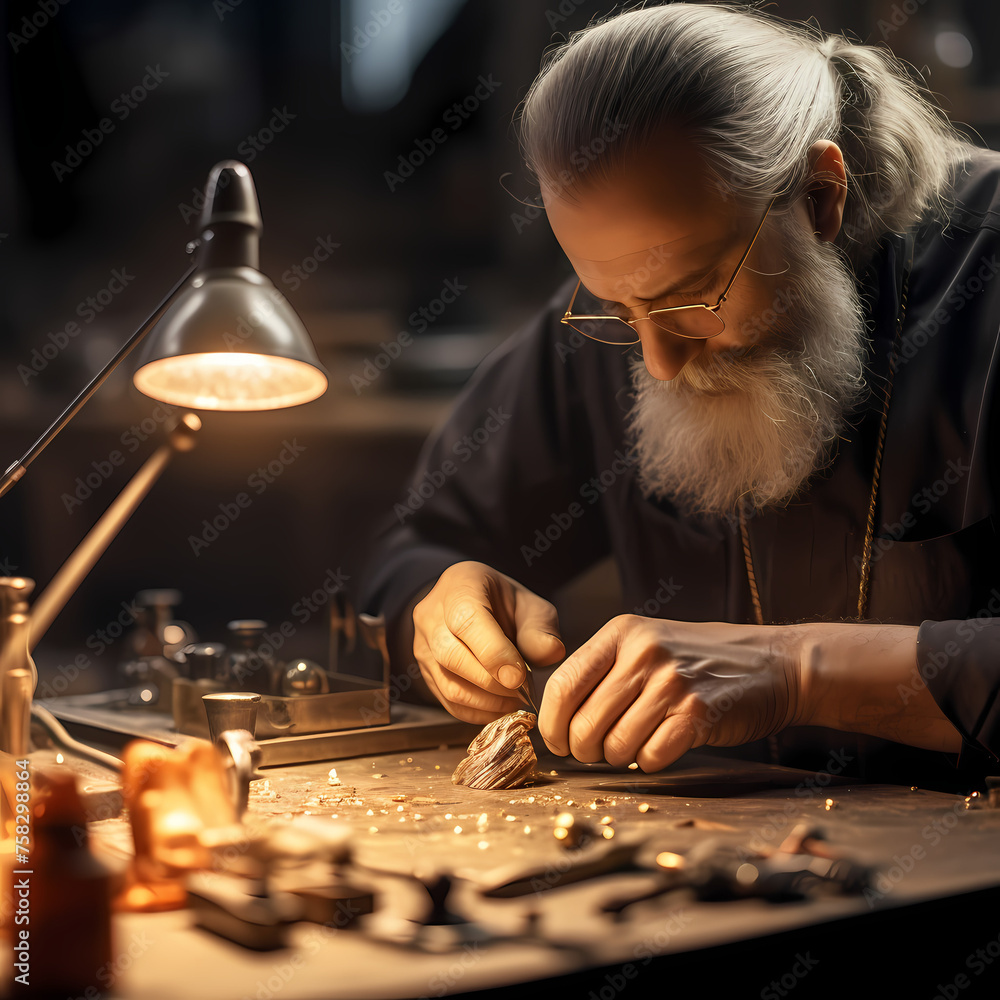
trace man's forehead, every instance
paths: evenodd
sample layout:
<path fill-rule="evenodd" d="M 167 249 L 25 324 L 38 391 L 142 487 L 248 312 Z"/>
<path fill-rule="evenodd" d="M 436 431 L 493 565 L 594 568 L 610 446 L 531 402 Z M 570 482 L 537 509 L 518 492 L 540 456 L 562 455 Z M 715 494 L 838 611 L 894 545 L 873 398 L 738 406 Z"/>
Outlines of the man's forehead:
<path fill-rule="evenodd" d="M 608 180 L 571 191 L 541 186 L 548 220 L 558 242 L 581 277 L 616 277 L 651 268 L 673 271 L 682 265 L 686 269 L 730 246 L 743 227 L 743 211 L 709 182 L 704 171 L 692 172 L 691 165 L 649 155 L 635 161 Z"/>
<path fill-rule="evenodd" d="M 566 253 L 576 273 L 582 278 L 625 278 L 653 273 L 661 270 L 668 273 L 691 272 L 710 265 L 732 245 L 732 237 L 730 232 L 713 239 L 707 232 L 693 234 L 691 238 L 647 247 L 607 259 L 589 259 Z"/>

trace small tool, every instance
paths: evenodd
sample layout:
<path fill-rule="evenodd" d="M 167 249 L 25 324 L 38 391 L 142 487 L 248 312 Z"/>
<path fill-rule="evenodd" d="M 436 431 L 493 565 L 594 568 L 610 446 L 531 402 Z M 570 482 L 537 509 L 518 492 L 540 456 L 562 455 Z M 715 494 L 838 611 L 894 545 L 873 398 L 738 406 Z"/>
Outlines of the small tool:
<path fill-rule="evenodd" d="M 522 698 L 537 716 L 539 712 L 535 690 L 533 674 L 531 668 L 525 662 L 525 679 L 518 691 Z"/>

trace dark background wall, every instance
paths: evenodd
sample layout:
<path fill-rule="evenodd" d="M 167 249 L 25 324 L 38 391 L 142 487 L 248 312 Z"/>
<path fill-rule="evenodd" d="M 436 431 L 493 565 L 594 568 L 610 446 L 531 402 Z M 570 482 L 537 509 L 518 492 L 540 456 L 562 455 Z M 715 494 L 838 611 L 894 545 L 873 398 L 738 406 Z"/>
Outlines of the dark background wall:
<path fill-rule="evenodd" d="M 38 656 L 50 673 L 110 622 L 141 587 L 176 586 L 185 596 L 179 611 L 206 639 L 219 637 L 230 618 L 258 616 L 278 623 L 334 569 L 356 580 L 377 525 L 390 514 L 417 450 L 475 361 L 537 308 L 568 269 L 542 217 L 517 202 L 535 193 L 519 162 L 511 121 L 548 45 L 614 6 L 582 0 L 338 0 L 281 4 L 273 0 L 7 0 L 0 64 L 0 443 L 0 465 L 14 460 L 137 325 L 185 267 L 184 244 L 196 234 L 198 195 L 214 162 L 231 156 L 248 162 L 255 179 L 265 224 L 261 266 L 302 316 L 332 377 L 324 399 L 296 410 L 256 415 L 207 415 L 199 449 L 176 460 L 53 627 Z M 0 505 L 0 571 L 30 576 L 44 584 L 156 444 L 165 411 L 133 389 L 125 369 L 116 375 Z M 998 7 L 977 0 L 779 1 L 769 9 L 889 45 L 928 73 L 948 110 L 994 145 L 1000 125 L 1000 75 L 990 49 L 1000 29 Z M 282 472 L 207 546 L 204 526 L 244 490 L 257 469 L 277 461 Z M 320 614 L 297 633 L 297 652 L 322 656 L 324 630 Z M 80 682 L 89 688 L 107 682 L 123 649 L 115 644 Z M 462 291 L 431 323 L 421 323 L 419 308 L 431 308 L 448 281 Z M 400 351 L 386 350 L 403 332 L 414 340 Z"/>

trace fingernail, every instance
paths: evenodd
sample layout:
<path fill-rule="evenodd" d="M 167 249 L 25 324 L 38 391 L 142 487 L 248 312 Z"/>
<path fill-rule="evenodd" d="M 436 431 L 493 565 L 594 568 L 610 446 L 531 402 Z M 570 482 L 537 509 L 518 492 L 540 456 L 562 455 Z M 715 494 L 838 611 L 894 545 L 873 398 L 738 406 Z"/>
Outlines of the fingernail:
<path fill-rule="evenodd" d="M 498 672 L 498 677 L 501 683 L 506 687 L 512 689 L 518 688 L 522 682 L 523 678 L 522 670 L 512 665 L 503 665 Z"/>

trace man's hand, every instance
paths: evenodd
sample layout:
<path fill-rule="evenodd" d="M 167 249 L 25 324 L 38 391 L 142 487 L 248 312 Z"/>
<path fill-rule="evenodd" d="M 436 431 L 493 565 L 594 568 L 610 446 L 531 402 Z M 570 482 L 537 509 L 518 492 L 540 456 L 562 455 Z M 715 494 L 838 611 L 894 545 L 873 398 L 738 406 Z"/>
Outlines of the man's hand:
<path fill-rule="evenodd" d="M 554 606 L 488 565 L 476 562 L 460 562 L 445 570 L 429 593 L 413 609 L 414 637 L 413 652 L 423 677 L 442 705 L 456 718 L 482 725 L 525 706 L 514 693 L 525 679 L 525 659 L 533 668 L 553 664 L 565 654 Z"/>
<path fill-rule="evenodd" d="M 635 762 L 646 772 L 662 769 L 690 749 L 704 745 L 735 746 L 774 734 L 796 721 L 799 698 L 799 636 L 792 629 L 719 623 L 688 623 L 626 615 L 613 619 L 567 659 L 548 680 L 538 726 L 549 749 L 560 756 L 571 754 L 583 763 L 605 760 L 620 767 Z"/>

